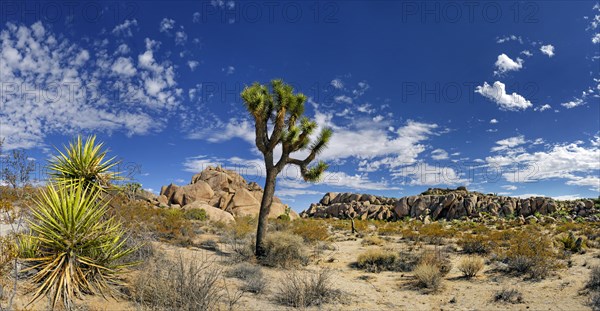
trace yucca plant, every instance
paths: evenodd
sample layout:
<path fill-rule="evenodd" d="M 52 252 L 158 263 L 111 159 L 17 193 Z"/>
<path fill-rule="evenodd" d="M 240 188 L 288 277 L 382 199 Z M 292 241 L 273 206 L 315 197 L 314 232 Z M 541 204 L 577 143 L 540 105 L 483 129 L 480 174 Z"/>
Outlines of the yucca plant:
<path fill-rule="evenodd" d="M 82 183 L 85 189 L 92 188 L 98 190 L 104 189 L 110 185 L 111 181 L 121 179 L 118 172 L 111 171 L 119 162 L 115 161 L 115 157 L 105 160 L 107 151 L 102 149 L 103 143 L 95 144 L 96 136 L 89 136 L 84 143 L 80 135 L 75 141 L 70 143 L 68 147 L 64 145 L 65 151 L 64 153 L 57 149 L 59 155 L 52 159 L 49 165 L 51 179 L 61 186 L 72 187 Z"/>
<path fill-rule="evenodd" d="M 38 284 L 31 302 L 35 301 L 44 296 L 50 296 L 52 308 L 61 303 L 67 308 L 71 307 L 73 299 L 84 294 L 100 294 L 105 297 L 107 293 L 112 295 L 111 285 L 121 284 L 119 276 L 122 269 L 132 264 L 123 264 L 120 260 L 134 250 L 125 246 L 124 232 L 120 224 L 113 218 L 106 218 L 107 202 L 100 199 L 102 193 L 86 187 L 83 182 L 69 187 L 49 184 L 35 201 L 30 222 L 31 235 L 38 240 L 35 249 L 35 257 L 23 259 L 33 264 L 27 269 L 37 271 L 32 278 L 33 282 Z"/>

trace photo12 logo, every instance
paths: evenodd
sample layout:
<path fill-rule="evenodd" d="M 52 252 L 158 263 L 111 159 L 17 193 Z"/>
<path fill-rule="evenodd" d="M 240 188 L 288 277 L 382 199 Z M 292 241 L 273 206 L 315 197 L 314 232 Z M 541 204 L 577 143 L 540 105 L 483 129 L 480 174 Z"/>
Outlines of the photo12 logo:
<path fill-rule="evenodd" d="M 503 21 L 510 21 L 516 23 L 538 23 L 539 12 L 540 8 L 538 3 L 530 1 L 523 2 L 513 1 L 446 1 L 402 1 L 401 6 L 401 21 L 404 23 L 467 23 L 471 24 L 480 23 L 497 23 Z"/>
<path fill-rule="evenodd" d="M 305 22 L 329 24 L 334 23 L 338 23 L 338 14 L 340 9 L 339 2 L 329 1 L 244 1 L 205 0 L 200 2 L 199 11 L 194 13 L 194 22 L 204 24 L 214 22 L 227 24 L 242 23 L 250 24 L 261 23 L 269 24 L 286 23 L 296 23 Z"/>

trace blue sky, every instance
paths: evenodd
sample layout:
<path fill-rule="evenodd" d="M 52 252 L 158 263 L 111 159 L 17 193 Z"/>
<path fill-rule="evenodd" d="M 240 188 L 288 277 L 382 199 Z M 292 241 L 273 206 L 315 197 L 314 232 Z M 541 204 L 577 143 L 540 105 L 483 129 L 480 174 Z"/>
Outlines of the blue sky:
<path fill-rule="evenodd" d="M 253 125 L 238 95 L 245 85 L 281 78 L 309 97 L 306 112 L 320 124 L 335 130 L 330 147 L 319 156 L 332 166 L 321 183 L 304 184 L 295 167 L 285 171 L 279 180 L 276 194 L 300 212 L 328 191 L 357 192 L 391 196 L 418 194 L 430 187 L 453 187 L 464 185 L 473 190 L 516 196 L 545 195 L 559 198 L 596 197 L 600 192 L 600 5 L 595 1 L 486 2 L 356 1 L 338 2 L 182 1 L 160 2 L 3 2 L 0 7 L 0 70 L 1 84 L 0 137 L 5 138 L 5 150 L 24 148 L 42 166 L 54 150 L 78 134 L 97 134 L 123 162 L 122 171 L 155 192 L 167 183 L 187 184 L 193 174 L 210 165 L 221 165 L 238 171 L 248 180 L 263 183 L 262 157 L 253 145 Z"/>

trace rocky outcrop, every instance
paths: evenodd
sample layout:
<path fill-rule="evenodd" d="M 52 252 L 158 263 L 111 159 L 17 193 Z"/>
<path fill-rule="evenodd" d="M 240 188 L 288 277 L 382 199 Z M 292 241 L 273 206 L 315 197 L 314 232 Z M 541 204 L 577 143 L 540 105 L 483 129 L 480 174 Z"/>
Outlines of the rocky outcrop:
<path fill-rule="evenodd" d="M 444 189 L 434 188 L 426 191 L 419 195 L 399 198 L 388 198 L 365 194 L 343 193 L 326 193 L 318 203 L 311 204 L 309 208 L 301 213 L 301 217 L 332 218 L 347 218 L 389 220 L 396 220 L 408 217 L 423 220 L 427 218 L 433 220 L 446 219 L 446 220 L 481 217 L 485 214 L 498 217 L 514 217 L 521 216 L 526 217 L 537 214 L 544 215 L 552 214 L 562 209 L 574 217 L 579 216 L 588 216 L 597 214 L 600 210 L 594 207 L 594 202 L 590 200 L 585 200 L 573 202 L 559 202 L 547 197 L 533 197 L 523 199 L 468 191 L 464 186 L 456 189 Z"/>
<path fill-rule="evenodd" d="M 193 176 L 190 184 L 183 186 L 172 184 L 162 187 L 160 194 L 153 202 L 156 206 L 187 209 L 194 208 L 200 208 L 205 210 L 210 219 L 215 221 L 230 222 L 236 217 L 255 216 L 259 214 L 263 190 L 257 183 L 253 182 L 248 183 L 243 177 L 234 171 L 216 167 L 209 167 Z M 290 219 L 299 218 L 298 214 L 291 210 L 278 198 L 274 196 L 269 217 L 276 218 L 289 212 Z"/>

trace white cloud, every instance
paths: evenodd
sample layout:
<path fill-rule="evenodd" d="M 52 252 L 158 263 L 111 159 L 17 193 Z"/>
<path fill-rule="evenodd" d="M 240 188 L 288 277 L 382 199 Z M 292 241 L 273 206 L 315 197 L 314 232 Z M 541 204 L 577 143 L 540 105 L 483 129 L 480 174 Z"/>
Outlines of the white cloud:
<path fill-rule="evenodd" d="M 523 135 L 518 136 L 512 137 L 497 141 L 496 144 L 499 146 L 495 146 L 491 148 L 491 151 L 494 152 L 502 151 L 510 149 L 523 144 L 525 143 L 525 139 Z"/>
<path fill-rule="evenodd" d="M 339 79 L 336 79 L 332 80 L 330 84 L 335 88 L 338 89 L 342 89 L 344 85 L 343 86 L 343 82 Z"/>
<path fill-rule="evenodd" d="M 592 42 L 595 44 L 599 44 L 600 42 L 600 33 L 595 34 L 592 38 Z"/>
<path fill-rule="evenodd" d="M 528 100 L 527 100 L 522 96 L 516 93 L 508 94 L 506 93 L 505 84 L 497 80 L 491 87 L 486 81 L 483 86 L 477 86 L 475 92 L 478 93 L 499 105 L 501 110 L 514 111 L 523 110 L 528 108 L 532 106 L 532 103 Z"/>
<path fill-rule="evenodd" d="M 353 102 L 352 98 L 348 97 L 350 96 L 342 95 L 338 95 L 340 96 L 335 96 L 334 99 L 335 102 L 340 103 L 352 104 Z"/>
<path fill-rule="evenodd" d="M 188 61 L 187 63 L 189 67 L 192 72 L 195 71 L 196 67 L 200 64 L 198 63 L 200 62 L 196 61 L 191 60 L 193 61 Z"/>
<path fill-rule="evenodd" d="M 587 175 L 589 176 L 577 176 L 572 178 L 572 180 L 567 181 L 566 184 L 570 185 L 583 186 L 592 187 L 588 189 L 594 191 L 595 191 L 600 193 L 600 177 L 596 176 L 591 176 Z"/>
<path fill-rule="evenodd" d="M 500 187 L 509 191 L 513 191 L 518 189 L 518 187 L 514 185 L 504 185 Z"/>
<path fill-rule="evenodd" d="M 199 23 L 201 19 L 201 13 L 199 12 L 194 12 L 192 18 L 193 16 L 193 23 Z"/>
<path fill-rule="evenodd" d="M 512 149 L 508 148 L 503 149 L 505 154 L 487 157 L 486 162 L 492 167 L 499 169 L 505 179 L 511 182 L 534 182 L 539 180 L 558 179 L 566 179 L 566 184 L 571 185 L 583 185 L 595 187 L 597 186 L 595 177 L 589 177 L 595 175 L 597 178 L 600 168 L 600 149 L 594 144 L 592 139 L 591 147 L 582 146 L 583 142 L 579 141 L 567 144 L 555 144 L 548 147 L 546 151 L 528 152 L 523 148 Z M 521 140 L 517 143 L 511 144 L 513 147 L 522 144 Z"/>
<path fill-rule="evenodd" d="M 448 154 L 445 150 L 441 149 L 436 149 L 431 152 L 431 158 L 435 160 L 443 160 L 448 159 Z"/>
<path fill-rule="evenodd" d="M 585 102 L 581 99 L 578 98 L 571 101 L 564 103 L 563 103 L 560 105 L 568 109 L 571 109 L 584 104 Z"/>
<path fill-rule="evenodd" d="M 448 185 L 468 185 L 469 181 L 463 177 L 464 173 L 460 171 L 459 167 L 432 165 L 425 163 L 417 163 L 417 164 L 400 168 L 394 171 L 391 175 L 396 179 L 403 179 L 401 183 L 414 186 L 425 186 Z"/>
<path fill-rule="evenodd" d="M 187 138 L 194 139 L 200 139 L 215 143 L 223 142 L 233 138 L 239 138 L 253 145 L 255 144 L 255 130 L 254 125 L 249 121 L 243 118 L 243 120 L 232 118 L 223 126 L 213 130 L 190 134 Z"/>
<path fill-rule="evenodd" d="M 116 35 L 121 35 L 125 37 L 132 37 L 133 35 L 132 31 L 131 30 L 132 27 L 137 27 L 138 24 L 136 19 L 131 19 L 133 20 L 125 20 L 122 24 L 118 25 L 113 28 L 112 33 Z"/>
<path fill-rule="evenodd" d="M 132 62 L 131 58 L 119 57 L 113 64 L 110 69 L 117 74 L 120 75 L 124 76 L 129 77 L 133 76 L 137 74 L 137 71 L 134 66 Z"/>
<path fill-rule="evenodd" d="M 524 56 L 530 57 L 534 55 L 528 50 L 523 50 L 522 52 L 521 50 L 521 54 L 526 55 Z"/>
<path fill-rule="evenodd" d="M 513 60 L 505 54 L 500 54 L 498 57 L 496 62 L 495 63 L 495 67 L 498 69 L 493 73 L 496 75 L 501 75 L 509 71 L 517 71 L 523 67 L 523 61 L 521 58 L 517 58 L 516 61 Z"/>
<path fill-rule="evenodd" d="M 227 75 L 231 75 L 235 73 L 235 67 L 233 66 L 229 66 L 225 68 L 222 68 L 222 72 L 223 72 Z"/>
<path fill-rule="evenodd" d="M 545 104 L 541 106 L 539 106 L 534 108 L 534 111 L 538 111 L 542 112 L 544 111 L 552 108 L 549 104 Z"/>
<path fill-rule="evenodd" d="M 130 51 L 129 47 L 125 44 L 121 44 L 117 49 L 117 52 L 121 54 L 128 54 Z"/>
<path fill-rule="evenodd" d="M 541 52 L 549 57 L 553 57 L 555 54 L 554 49 L 555 49 L 553 45 L 549 44 L 548 45 L 544 45 L 540 47 L 540 50 Z"/>
<path fill-rule="evenodd" d="M 1 135 L 6 138 L 6 149 L 43 147 L 45 137 L 52 133 L 69 134 L 88 130 L 104 132 L 124 131 L 127 135 L 144 134 L 162 129 L 167 113 L 178 106 L 179 100 L 173 68 L 152 58 L 151 67 L 136 66 L 130 58 L 113 56 L 123 50 L 120 46 L 113 51 L 108 51 L 105 44 L 91 46 L 90 52 L 76 42 L 55 35 L 39 22 L 28 27 L 9 23 L 0 32 L 2 46 L 0 58 L 0 79 L 5 85 L 10 84 L 19 87 L 4 93 L 3 108 L 0 112 Z M 165 81 L 165 86 L 160 92 L 152 94 L 144 87 L 148 79 L 160 79 Z M 28 95 L 23 90 L 31 90 L 35 96 Z"/>
<path fill-rule="evenodd" d="M 370 87 L 371 86 L 364 81 L 357 83 L 358 87 L 358 88 L 353 90 L 352 93 L 353 94 L 355 98 L 362 96 Z"/>
<path fill-rule="evenodd" d="M 182 30 L 175 32 L 175 41 L 176 45 L 184 45 L 187 41 L 188 37 L 186 33 Z"/>
<path fill-rule="evenodd" d="M 163 18 L 160 23 L 160 27 L 159 28 L 160 32 L 164 32 L 168 34 L 170 34 L 170 31 L 174 28 L 175 22 L 173 19 L 165 18 Z"/>
<path fill-rule="evenodd" d="M 508 35 L 510 36 L 501 37 L 497 38 L 497 43 L 503 43 L 511 41 L 517 41 L 522 44 L 523 42 L 522 38 L 520 36 L 512 35 Z"/>
<path fill-rule="evenodd" d="M 488 122 L 491 124 L 496 124 L 500 122 L 498 120 L 494 118 L 495 119 L 492 119 Z"/>
<path fill-rule="evenodd" d="M 575 194 L 571 195 L 567 195 L 553 196 L 552 198 L 556 200 L 566 201 L 567 200 L 575 200 L 583 198 L 578 194 Z"/>

